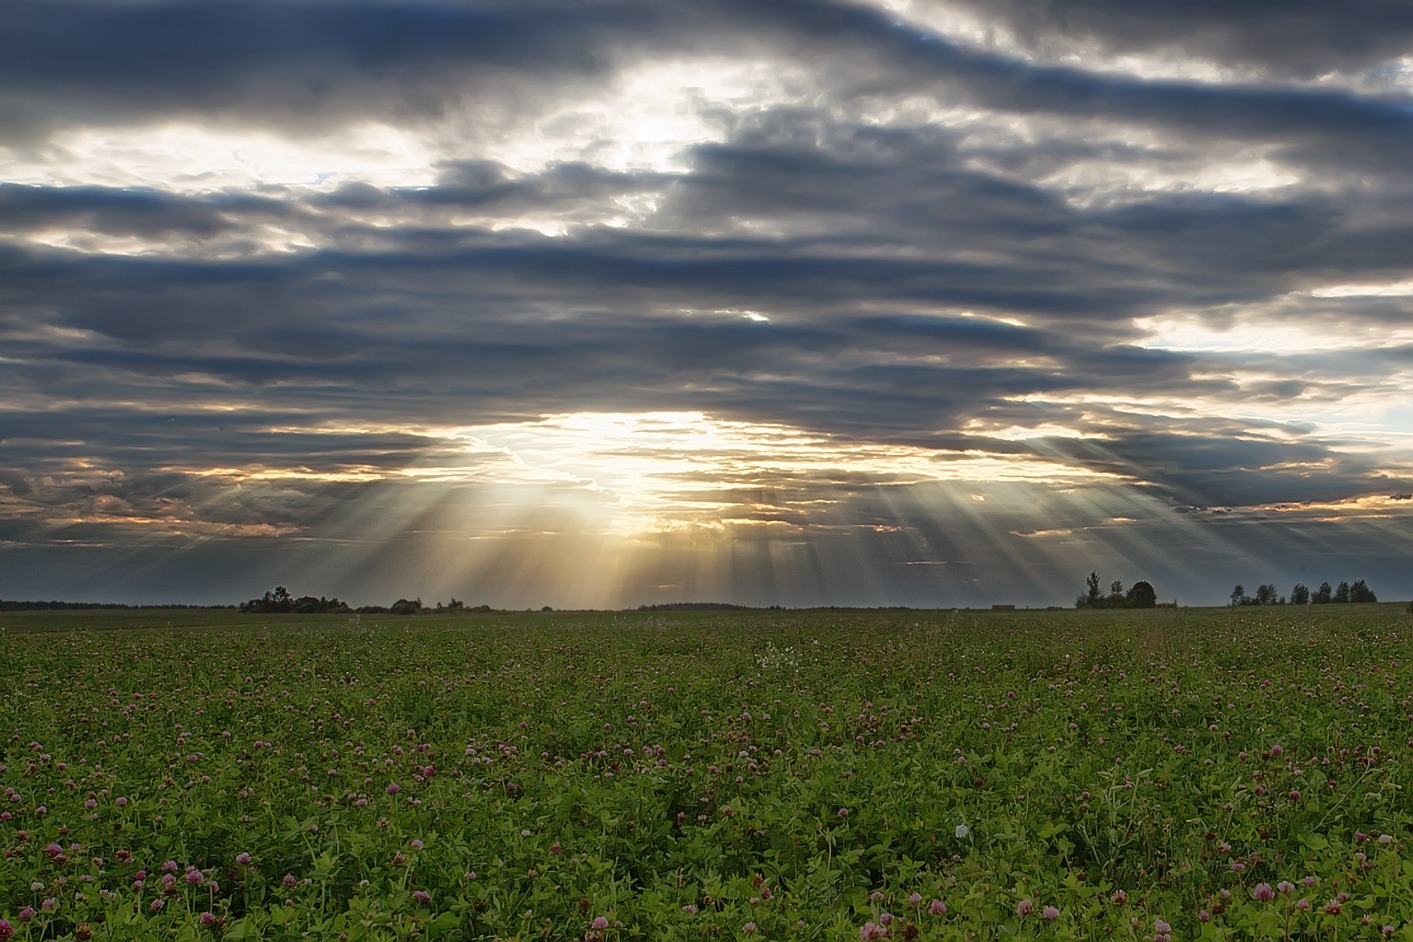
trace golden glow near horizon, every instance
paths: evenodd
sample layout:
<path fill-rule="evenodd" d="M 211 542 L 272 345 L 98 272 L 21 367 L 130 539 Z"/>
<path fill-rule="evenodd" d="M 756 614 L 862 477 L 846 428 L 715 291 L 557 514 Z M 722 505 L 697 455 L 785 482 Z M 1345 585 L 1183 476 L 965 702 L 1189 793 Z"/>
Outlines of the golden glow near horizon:
<path fill-rule="evenodd" d="M 340 424 L 321 429 L 282 429 L 289 434 L 356 434 L 413 433 L 435 444 L 416 465 L 402 468 L 354 467 L 315 469 L 304 465 L 203 468 L 172 466 L 164 469 L 241 483 L 300 481 L 360 483 L 398 481 L 478 486 L 496 494 L 498 501 L 532 505 L 552 492 L 557 500 L 572 499 L 592 529 L 625 535 L 683 530 L 717 531 L 739 526 L 806 526 L 832 490 L 933 483 L 970 484 L 1029 483 L 1060 487 L 1124 479 L 1041 457 L 938 450 L 906 445 L 851 440 L 786 426 L 720 419 L 696 412 L 594 413 L 549 414 L 532 421 L 449 428 L 398 429 Z M 1075 434 L 1058 426 L 1045 434 Z"/>
<path fill-rule="evenodd" d="M 446 479 L 466 472 L 502 485 L 534 482 L 563 484 L 591 496 L 604 514 L 605 528 L 618 532 L 652 532 L 688 527 L 719 528 L 728 522 L 778 523 L 776 515 L 808 515 L 809 496 L 823 485 L 913 484 L 922 482 L 1009 481 L 1077 482 L 1102 477 L 1096 473 L 1034 458 L 945 452 L 902 445 L 852 441 L 784 426 L 717 419 L 698 412 L 576 413 L 546 416 L 534 423 L 512 423 L 457 429 L 451 435 L 465 443 L 468 457 L 496 457 L 494 463 L 414 469 L 409 474 Z"/>

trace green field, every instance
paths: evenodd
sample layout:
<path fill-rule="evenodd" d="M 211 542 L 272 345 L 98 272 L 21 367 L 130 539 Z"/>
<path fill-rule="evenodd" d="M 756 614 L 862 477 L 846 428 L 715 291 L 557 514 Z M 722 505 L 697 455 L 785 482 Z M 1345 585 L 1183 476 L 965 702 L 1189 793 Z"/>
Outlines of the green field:
<path fill-rule="evenodd" d="M 0 613 L 0 932 L 21 939 L 1113 939 L 1413 939 L 1413 618 L 1401 604 L 1130 612 L 775 612 L 306 617 L 184 610 Z"/>

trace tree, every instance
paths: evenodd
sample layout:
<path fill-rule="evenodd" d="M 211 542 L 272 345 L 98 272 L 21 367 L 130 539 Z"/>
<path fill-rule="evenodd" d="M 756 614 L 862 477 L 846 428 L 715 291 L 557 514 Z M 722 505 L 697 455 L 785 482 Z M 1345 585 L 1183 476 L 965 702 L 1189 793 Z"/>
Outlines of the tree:
<path fill-rule="evenodd" d="M 404 615 L 411 615 L 420 614 L 423 610 L 422 602 L 420 597 L 414 600 L 410 600 L 403 598 L 398 599 L 390 608 L 391 614 Z"/>
<path fill-rule="evenodd" d="M 1311 598 L 1311 604 L 1329 604 L 1332 600 L 1332 589 L 1329 582 L 1325 581 L 1316 589 Z"/>
<path fill-rule="evenodd" d="M 1274 584 L 1264 584 L 1259 586 L 1256 594 L 1255 601 L 1256 605 L 1273 605 L 1277 604 L 1278 594 Z"/>
<path fill-rule="evenodd" d="M 1350 584 L 1346 581 L 1341 581 L 1335 592 L 1333 599 L 1334 603 L 1344 604 L 1350 602 Z"/>
<path fill-rule="evenodd" d="M 1364 580 L 1358 580 L 1350 587 L 1350 596 L 1349 601 L 1353 603 L 1372 603 L 1377 601 L 1375 594 L 1369 589 Z"/>
<path fill-rule="evenodd" d="M 1137 581 L 1128 591 L 1128 603 L 1131 608 L 1155 608 L 1157 600 L 1156 593 L 1152 585 L 1146 581 Z"/>
<path fill-rule="evenodd" d="M 1100 580 L 1096 572 L 1091 572 L 1086 582 L 1087 589 L 1086 596 L 1086 601 L 1089 606 L 1097 606 L 1100 600 Z"/>
<path fill-rule="evenodd" d="M 1290 594 L 1289 600 L 1291 605 L 1307 605 L 1310 601 L 1310 589 L 1302 583 L 1297 583 L 1293 588 Z"/>
<path fill-rule="evenodd" d="M 1245 604 L 1249 601 L 1243 585 L 1237 584 L 1232 591 L 1230 598 L 1230 603 L 1233 607 Z"/>

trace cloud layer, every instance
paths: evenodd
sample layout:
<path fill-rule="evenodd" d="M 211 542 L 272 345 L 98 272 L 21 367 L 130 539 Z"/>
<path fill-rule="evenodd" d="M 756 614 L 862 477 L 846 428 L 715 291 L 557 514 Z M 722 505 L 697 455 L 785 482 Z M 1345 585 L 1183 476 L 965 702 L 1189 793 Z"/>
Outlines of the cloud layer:
<path fill-rule="evenodd" d="M 1413 202 L 1412 20 L 1401 5 L 1368 0 L 1360 17 L 1294 2 L 1258 16 L 1229 4 L 1048 3 L 898 2 L 58 3 L 34 0 L 0 21 L 0 548 L 10 573 L 0 595 L 236 600 L 278 581 L 362 600 L 449 594 L 495 604 L 622 605 L 698 596 L 763 603 L 1066 604 L 1091 567 L 1203 603 L 1224 599 L 1232 573 L 1248 584 L 1365 577 L 1384 597 L 1413 594 L 1406 549 L 1413 534 Z"/>

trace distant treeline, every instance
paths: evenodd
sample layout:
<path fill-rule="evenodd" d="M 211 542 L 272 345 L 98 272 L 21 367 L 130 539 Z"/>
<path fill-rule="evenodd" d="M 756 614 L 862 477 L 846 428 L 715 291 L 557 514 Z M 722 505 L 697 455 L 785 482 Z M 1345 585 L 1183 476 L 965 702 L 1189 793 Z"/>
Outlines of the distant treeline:
<path fill-rule="evenodd" d="M 1262 585 L 1258 587 L 1254 596 L 1247 595 L 1243 585 L 1235 585 L 1229 600 L 1232 606 L 1329 604 L 1366 603 L 1378 602 L 1376 596 L 1363 579 L 1353 582 L 1341 582 L 1333 590 L 1328 580 L 1313 591 L 1303 583 L 1298 583 L 1293 587 L 1289 596 L 1279 595 L 1275 586 L 1271 584 Z"/>
<path fill-rule="evenodd" d="M 76 610 L 122 610 L 145 609 L 180 610 L 219 610 L 236 608 L 230 605 L 158 604 L 131 604 L 121 603 L 75 602 L 52 600 L 46 601 L 0 600 L 0 611 Z"/>
<path fill-rule="evenodd" d="M 306 596 L 294 597 L 285 586 L 278 586 L 273 590 L 265 592 L 262 597 L 250 600 L 238 606 L 241 612 L 258 613 L 327 614 L 331 613 L 412 615 L 451 612 L 492 612 L 492 608 L 487 605 L 468 607 L 463 601 L 453 598 L 446 604 L 438 602 L 432 607 L 424 606 L 421 599 L 399 599 L 390 606 L 380 606 L 372 605 L 355 608 L 336 598 Z"/>

